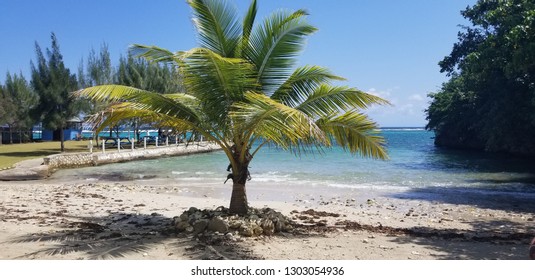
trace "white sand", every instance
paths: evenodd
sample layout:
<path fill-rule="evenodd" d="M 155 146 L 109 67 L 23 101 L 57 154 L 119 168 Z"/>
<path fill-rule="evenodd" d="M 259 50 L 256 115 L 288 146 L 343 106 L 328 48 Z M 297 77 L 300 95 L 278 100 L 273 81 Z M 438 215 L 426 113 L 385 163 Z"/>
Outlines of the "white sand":
<path fill-rule="evenodd" d="M 214 208 L 228 205 L 231 185 L 189 185 L 185 183 L 152 181 L 119 183 L 107 182 L 90 183 L 66 182 L 50 181 L 0 182 L 0 259 L 269 259 L 371 259 L 375 260 L 438 259 L 528 259 L 529 235 L 534 235 L 534 211 L 527 206 L 513 211 L 497 207 L 442 203 L 426 200 L 396 198 L 388 193 L 341 189 L 335 194 L 324 189 L 304 186 L 291 188 L 267 183 L 250 183 L 248 190 L 250 205 L 254 207 L 271 207 L 300 221 L 292 212 L 310 209 L 340 214 L 340 217 L 318 217 L 315 221 L 326 219 L 331 229 L 337 222 L 354 221 L 364 225 L 375 226 L 373 230 L 346 230 L 341 226 L 326 233 L 312 231 L 307 234 L 283 234 L 271 237 L 243 238 L 236 242 L 225 242 L 221 244 L 208 244 L 198 241 L 194 237 L 161 232 L 168 228 L 173 218 L 192 206 L 199 208 Z M 433 234 L 404 234 L 396 229 L 408 229 L 412 232 Z M 392 229 L 390 233 L 379 230 L 378 225 Z M 463 234 L 462 238 L 456 238 L 452 233 Z"/>

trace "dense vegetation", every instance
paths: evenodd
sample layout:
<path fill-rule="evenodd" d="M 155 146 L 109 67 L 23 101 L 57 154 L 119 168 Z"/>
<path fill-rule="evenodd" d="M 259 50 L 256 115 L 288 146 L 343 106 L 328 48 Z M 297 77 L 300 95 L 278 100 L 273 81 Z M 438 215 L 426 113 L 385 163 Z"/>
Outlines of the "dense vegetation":
<path fill-rule="evenodd" d="M 494 152 L 499 152 L 527 156 L 535 156 L 535 2 L 531 0 L 480 0 L 473 6 L 462 11 L 462 15 L 471 22 L 472 26 L 463 28 L 458 36 L 459 40 L 453 47 L 452 52 L 439 63 L 442 72 L 446 72 L 451 77 L 438 92 L 430 94 L 432 101 L 427 111 L 428 128 L 436 132 L 435 142 L 438 146 L 473 149 Z"/>
<path fill-rule="evenodd" d="M 117 84 L 131 86 L 160 93 L 176 92 L 181 90 L 181 80 L 175 68 L 156 63 L 150 64 L 141 59 L 136 59 L 129 55 L 119 59 L 117 66 L 113 66 L 107 46 L 103 44 L 99 52 L 90 51 L 85 64 L 82 58 L 76 75 L 68 68 L 64 64 L 57 37 L 52 32 L 51 37 L 51 47 L 43 51 L 37 42 L 35 48 L 36 61 L 31 62 L 31 76 L 28 81 L 22 73 L 16 74 L 6 73 L 5 85 L 0 85 L 0 125 L 7 126 L 11 135 L 7 138 L 12 144 L 14 138 L 19 142 L 27 142 L 32 140 L 32 127 L 41 122 L 45 128 L 57 131 L 55 135 L 59 139 L 63 139 L 61 133 L 66 125 L 67 120 L 77 116 L 87 116 L 99 112 L 105 108 L 107 104 L 76 98 L 70 93 L 78 89 L 103 84 Z M 142 124 L 135 119 L 131 125 L 136 128 Z M 17 133 L 17 137 L 13 137 L 13 133 Z"/>

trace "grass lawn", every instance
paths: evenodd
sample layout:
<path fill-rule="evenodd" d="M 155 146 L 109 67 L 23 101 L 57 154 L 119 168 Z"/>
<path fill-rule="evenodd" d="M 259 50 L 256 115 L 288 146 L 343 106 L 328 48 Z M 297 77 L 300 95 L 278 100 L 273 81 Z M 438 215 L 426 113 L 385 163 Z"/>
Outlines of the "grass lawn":
<path fill-rule="evenodd" d="M 28 159 L 44 157 L 50 155 L 60 153 L 60 142 L 40 142 L 38 143 L 10 144 L 4 144 L 0 145 L 0 169 L 8 167 L 12 167 L 15 163 Z M 85 140 L 81 141 L 65 141 L 65 152 L 84 152 L 88 151 L 89 140 Z"/>

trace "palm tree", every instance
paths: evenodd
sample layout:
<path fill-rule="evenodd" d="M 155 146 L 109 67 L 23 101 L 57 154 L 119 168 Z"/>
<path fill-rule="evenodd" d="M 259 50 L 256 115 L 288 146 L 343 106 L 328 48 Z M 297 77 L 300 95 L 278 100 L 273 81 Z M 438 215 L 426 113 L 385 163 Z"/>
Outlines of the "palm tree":
<path fill-rule="evenodd" d="M 97 100 L 113 101 L 113 105 L 109 107 L 107 117 L 99 126 L 104 127 L 117 121 L 135 117 L 157 122 L 180 131 L 188 130 L 218 144 L 229 158 L 231 171 L 228 177 L 233 183 L 230 205 L 231 213 L 243 214 L 247 212 L 248 206 L 245 186 L 249 176 L 248 166 L 260 148 L 269 143 L 298 154 L 304 151 L 339 145 L 353 154 L 380 159 L 387 159 L 384 143 L 375 123 L 360 111 L 374 104 L 389 104 L 386 100 L 350 87 L 332 85 L 333 81 L 344 80 L 326 69 L 318 66 L 295 67 L 296 58 L 304 46 L 305 38 L 317 30 L 305 21 L 307 14 L 304 10 L 274 12 L 260 24 L 254 25 L 258 4 L 253 0 L 243 19 L 239 20 L 236 8 L 226 1 L 212 0 L 189 0 L 188 4 L 193 8 L 193 19 L 201 46 L 187 51 L 172 52 L 155 46 L 133 45 L 130 50 L 135 55 L 156 63 L 170 63 L 179 69 L 186 89 L 184 93 L 159 94 L 130 87 L 115 85 L 98 86 L 79 90 L 78 94 Z"/>

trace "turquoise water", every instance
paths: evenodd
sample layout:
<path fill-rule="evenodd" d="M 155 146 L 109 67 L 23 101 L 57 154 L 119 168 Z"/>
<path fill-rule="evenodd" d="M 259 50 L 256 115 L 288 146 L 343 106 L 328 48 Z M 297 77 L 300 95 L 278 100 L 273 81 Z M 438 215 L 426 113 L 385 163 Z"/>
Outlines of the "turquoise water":
<path fill-rule="evenodd" d="M 386 140 L 390 159 L 386 161 L 366 159 L 351 155 L 338 148 L 327 149 L 322 153 L 305 154 L 300 156 L 272 147 L 265 147 L 255 156 L 250 169 L 252 181 L 266 184 L 290 186 L 294 185 L 322 187 L 335 189 L 345 188 L 379 190 L 410 191 L 414 193 L 440 193 L 446 191 L 474 194 L 506 194 L 535 195 L 535 165 L 529 161 L 465 151 L 455 151 L 436 148 L 433 144 L 433 133 L 420 129 L 386 129 L 382 131 Z M 228 174 L 226 170 L 228 161 L 222 152 L 140 161 L 69 170 L 62 170 L 54 174 L 55 178 L 95 180 L 172 180 L 184 182 L 222 184 Z"/>

